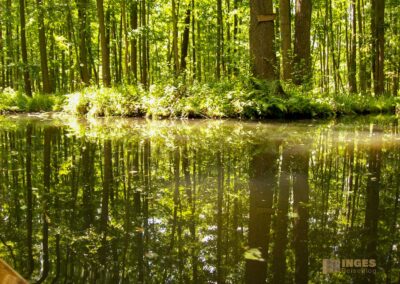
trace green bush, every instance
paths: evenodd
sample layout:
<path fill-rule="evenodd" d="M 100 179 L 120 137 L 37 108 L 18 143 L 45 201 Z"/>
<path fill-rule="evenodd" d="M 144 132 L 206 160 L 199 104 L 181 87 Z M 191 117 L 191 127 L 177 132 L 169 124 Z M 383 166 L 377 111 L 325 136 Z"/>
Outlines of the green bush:
<path fill-rule="evenodd" d="M 5 88 L 0 94 L 0 112 L 29 112 L 60 111 L 64 100 L 64 96 L 60 95 L 47 95 L 35 93 L 32 97 L 29 97 L 24 94 L 20 92 L 17 92 L 9 88 Z"/>
<path fill-rule="evenodd" d="M 32 99 L 9 88 L 0 93 L 0 112 L 8 111 L 19 112 L 58 111 L 62 110 L 75 115 L 100 116 L 146 116 L 156 118 L 186 118 L 191 117 L 260 119 L 265 118 L 306 118 L 329 117 L 341 115 L 380 113 L 394 113 L 397 106 L 399 110 L 400 99 L 392 96 L 384 96 L 374 97 L 369 95 L 353 94 L 323 94 L 309 91 L 289 83 L 270 82 L 248 77 L 235 80 L 224 80 L 217 82 L 187 82 L 181 78 L 174 78 L 166 82 L 161 82 L 151 86 L 146 90 L 140 86 L 122 85 L 111 88 L 100 88 L 93 86 L 85 88 L 78 92 L 65 95 L 47 95 L 35 94 Z"/>

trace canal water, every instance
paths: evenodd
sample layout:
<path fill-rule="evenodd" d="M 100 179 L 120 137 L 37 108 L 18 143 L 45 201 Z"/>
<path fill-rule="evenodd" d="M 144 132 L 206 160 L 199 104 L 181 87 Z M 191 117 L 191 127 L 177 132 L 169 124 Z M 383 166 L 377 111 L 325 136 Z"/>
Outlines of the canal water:
<path fill-rule="evenodd" d="M 347 118 L 329 121 L 280 121 L 252 122 L 208 120 L 180 121 L 152 121 L 118 118 L 86 120 L 65 116 L 43 114 L 0 117 L 0 257 L 32 283 L 338 283 L 398 283 L 400 272 L 399 222 L 400 216 L 400 139 L 398 117 L 375 117 Z"/>

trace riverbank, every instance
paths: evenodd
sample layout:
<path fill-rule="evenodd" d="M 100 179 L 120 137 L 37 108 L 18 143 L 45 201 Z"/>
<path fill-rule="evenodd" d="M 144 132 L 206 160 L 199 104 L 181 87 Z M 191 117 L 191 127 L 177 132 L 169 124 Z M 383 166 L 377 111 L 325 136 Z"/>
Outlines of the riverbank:
<path fill-rule="evenodd" d="M 278 84 L 254 83 L 250 84 L 225 82 L 203 84 L 195 83 L 191 85 L 177 84 L 152 85 L 147 91 L 139 86 L 125 85 L 109 88 L 87 87 L 78 92 L 67 94 L 56 94 L 50 95 L 36 94 L 31 98 L 21 93 L 8 89 L 0 93 L 0 113 L 36 112 L 47 111 L 61 111 L 80 116 L 115 116 L 165 118 L 230 118 L 253 119 L 276 118 L 318 118 L 335 117 L 345 115 L 385 113 L 395 113 L 400 105 L 400 98 L 391 96 L 384 96 L 374 97 L 370 95 L 352 94 L 321 94 L 314 91 L 303 91 L 298 87 L 290 85 L 283 85 L 284 94 Z"/>

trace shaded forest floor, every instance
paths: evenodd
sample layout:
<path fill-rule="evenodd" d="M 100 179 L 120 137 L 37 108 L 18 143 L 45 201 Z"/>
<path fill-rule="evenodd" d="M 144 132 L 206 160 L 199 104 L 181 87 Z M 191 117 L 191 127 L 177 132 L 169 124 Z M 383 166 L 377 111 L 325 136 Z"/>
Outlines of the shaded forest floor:
<path fill-rule="evenodd" d="M 51 95 L 35 94 L 32 99 L 21 93 L 8 89 L 3 90 L 0 94 L 0 113 L 55 111 L 62 111 L 76 115 L 99 116 L 115 116 L 169 118 L 233 118 L 252 119 L 275 118 L 322 118 L 353 114 L 394 113 L 400 108 L 400 97 L 384 96 L 374 97 L 370 95 L 352 94 L 322 94 L 315 91 L 306 91 L 296 86 L 287 84 L 283 86 L 284 94 L 279 83 L 269 83 L 252 81 L 251 83 L 231 82 L 226 81 L 215 83 L 171 84 L 151 85 L 148 91 L 138 86 L 122 85 L 110 88 L 87 87 L 78 92 L 67 94 L 55 94 Z"/>

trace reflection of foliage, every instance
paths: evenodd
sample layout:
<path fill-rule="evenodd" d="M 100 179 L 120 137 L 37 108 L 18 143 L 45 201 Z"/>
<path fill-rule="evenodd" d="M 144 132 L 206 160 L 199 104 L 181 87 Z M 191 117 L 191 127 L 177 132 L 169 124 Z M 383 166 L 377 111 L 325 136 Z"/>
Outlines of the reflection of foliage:
<path fill-rule="evenodd" d="M 265 259 L 265 266 L 272 267 L 276 237 L 279 189 L 275 184 L 269 249 L 271 253 L 266 259 L 256 247 L 246 248 L 249 218 L 249 174 L 252 156 L 277 149 L 276 153 L 279 177 L 286 174 L 291 178 L 296 169 L 293 160 L 288 165 L 288 172 L 283 172 L 284 151 L 305 144 L 310 152 L 309 167 L 309 202 L 300 201 L 298 205 L 309 212 L 309 261 L 310 281 L 322 281 L 321 258 L 361 258 L 363 238 L 370 150 L 372 136 L 382 140 L 379 144 L 382 150 L 379 228 L 378 261 L 380 268 L 387 261 L 384 256 L 391 255 L 391 274 L 398 275 L 396 266 L 399 262 L 396 248 L 399 236 L 397 231 L 398 209 L 398 142 L 396 121 L 378 118 L 376 124 L 382 131 L 370 136 L 370 127 L 363 122 L 359 125 L 334 122 L 317 124 L 301 123 L 245 123 L 225 121 L 152 121 L 111 119 L 83 121 L 64 116 L 52 121 L 45 116 L 34 118 L 9 119 L 1 118 L 0 141 L 0 235 L 4 241 L 0 246 L 0 256 L 32 280 L 39 278 L 43 220 L 49 221 L 50 272 L 49 281 L 57 275 L 57 262 L 60 260 L 59 277 L 74 282 L 84 278 L 87 283 L 99 278 L 114 283 L 118 278 L 135 283 L 141 276 L 145 282 L 158 283 L 175 282 L 216 281 L 219 272 L 229 283 L 241 283 L 244 277 L 245 259 Z M 289 244 L 284 252 L 287 280 L 294 277 L 296 260 L 291 242 L 294 235 L 293 227 L 301 216 L 293 207 L 292 196 L 289 200 L 287 234 Z M 112 177 L 108 201 L 108 212 L 105 226 L 101 219 L 104 208 L 104 142 L 108 138 L 111 142 Z M 28 148 L 26 130 L 28 125 L 32 125 L 31 168 L 33 213 L 29 215 L 26 181 L 26 152 Z M 44 166 L 43 147 L 51 147 L 51 181 L 50 194 L 45 194 L 42 171 Z M 27 275 L 27 258 L 30 249 L 34 257 L 34 270 L 32 275 Z M 52 126 L 50 145 L 44 146 L 44 130 Z M 350 275 L 339 274 L 334 276 L 337 282 L 350 280 Z M 33 225 L 31 233 L 26 225 L 30 220 Z M 32 245 L 27 242 L 28 234 L 32 233 Z M 218 194 L 219 185 L 223 194 Z"/>
<path fill-rule="evenodd" d="M 257 248 L 251 248 L 247 250 L 246 250 L 244 254 L 244 258 L 248 260 L 252 260 L 264 262 L 265 260 L 262 256 L 261 251 Z"/>

